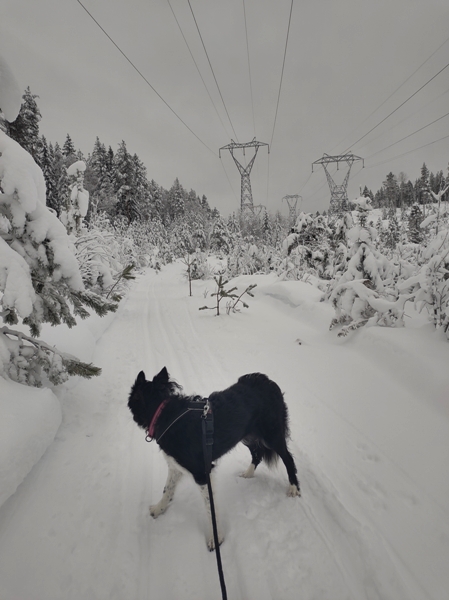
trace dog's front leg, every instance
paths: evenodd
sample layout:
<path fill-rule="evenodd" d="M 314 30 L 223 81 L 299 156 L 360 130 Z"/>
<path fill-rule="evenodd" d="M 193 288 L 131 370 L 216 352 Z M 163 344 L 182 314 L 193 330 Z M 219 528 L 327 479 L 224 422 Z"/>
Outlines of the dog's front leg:
<path fill-rule="evenodd" d="M 208 489 L 208 485 L 199 485 L 201 492 L 205 504 L 208 520 L 208 529 L 209 527 L 207 545 L 210 551 L 213 551 L 215 548 L 215 542 L 213 532 L 212 516 L 211 511 L 211 507 Z M 224 536 L 221 534 L 220 529 L 217 522 L 218 538 L 220 546 L 224 540 Z M 216 503 L 213 504 L 216 510 Z"/>
<path fill-rule="evenodd" d="M 176 465 L 175 461 L 169 456 L 165 455 L 168 466 L 168 473 L 166 482 L 161 500 L 155 505 L 151 505 L 149 510 L 152 517 L 156 518 L 165 512 L 168 506 L 172 500 L 175 492 L 176 487 L 183 473 Z"/>

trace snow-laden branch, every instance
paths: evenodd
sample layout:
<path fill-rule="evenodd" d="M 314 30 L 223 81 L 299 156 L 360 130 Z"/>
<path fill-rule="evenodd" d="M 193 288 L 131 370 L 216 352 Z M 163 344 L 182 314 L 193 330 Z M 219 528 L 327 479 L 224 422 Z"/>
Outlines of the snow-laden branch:
<path fill-rule="evenodd" d="M 70 375 L 78 375 L 88 378 L 100 375 L 102 369 L 95 367 L 92 363 L 88 364 L 81 361 L 72 355 L 58 350 L 44 342 L 28 336 L 20 332 L 3 326 L 0 330 L 0 356 L 9 353 L 9 360 L 4 362 L 4 370 L 6 375 L 17 382 L 40 387 L 42 383 L 42 370 L 46 373 L 50 382 L 57 385 L 67 380 Z"/>

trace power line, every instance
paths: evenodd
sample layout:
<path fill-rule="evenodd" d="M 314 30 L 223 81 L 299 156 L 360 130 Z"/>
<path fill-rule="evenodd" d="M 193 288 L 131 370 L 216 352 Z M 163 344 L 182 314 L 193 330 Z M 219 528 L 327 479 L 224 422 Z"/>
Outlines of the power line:
<path fill-rule="evenodd" d="M 201 144 L 207 148 L 215 156 L 217 156 L 215 152 L 194 132 L 176 112 L 160 94 L 124 52 L 94 17 L 82 3 L 80 0 L 76 0 L 78 3 L 95 23 L 111 42 L 138 74 L 167 107 Z"/>
<path fill-rule="evenodd" d="M 368 159 L 386 150 L 399 143 L 412 136 L 435 123 L 448 116 L 449 116 L 449 112 L 444 115 L 438 118 L 408 135 L 395 142 L 384 148 L 376 152 L 367 158 Z"/>
<path fill-rule="evenodd" d="M 448 37 L 421 65 L 414 70 L 412 74 L 395 89 L 382 103 L 378 106 L 358 125 L 345 137 L 342 141 L 351 135 L 355 131 L 360 127 L 372 116 L 400 89 L 417 73 L 417 71 L 423 67 L 449 40 Z M 334 148 L 340 145 L 341 143 L 340 141 Z"/>
<path fill-rule="evenodd" d="M 302 190 L 304 189 L 311 177 L 313 173 L 311 172 L 310 171 L 309 175 L 304 183 L 300 189 L 298 193 L 301 194 Z"/>
<path fill-rule="evenodd" d="M 366 133 L 353 144 L 346 149 L 345 152 L 351 147 L 357 144 L 385 121 L 396 112 L 425 87 L 439 75 L 447 68 L 449 67 L 449 63 L 444 67 L 410 96 L 395 109 L 388 115 Z"/>
<path fill-rule="evenodd" d="M 392 161 L 409 154 L 421 149 L 429 146 L 439 142 L 448 138 L 449 138 L 449 134 L 443 137 L 426 144 L 425 144 L 414 149 L 403 153 L 394 157 L 374 164 L 375 165 L 370 165 L 365 168 L 373 168 Z"/>
<path fill-rule="evenodd" d="M 236 139 L 238 141 L 237 135 L 234 128 L 221 91 L 210 60 L 204 41 L 191 5 L 190 0 L 187 0 L 198 32 L 200 38 L 211 70 L 218 90 L 220 96 L 226 113 L 232 129 Z"/>
<path fill-rule="evenodd" d="M 245 0 L 243 0 L 244 21 L 245 25 L 246 43 L 247 52 L 248 68 L 249 73 L 250 93 L 251 97 L 252 115 L 253 123 L 254 135 L 256 138 L 255 112 L 254 114 L 253 88 L 252 85 L 251 69 L 249 49 L 248 34 L 247 23 L 245 3 Z M 267 194 L 268 197 L 268 191 Z"/>
<path fill-rule="evenodd" d="M 390 133 L 395 129 L 401 124 L 409 119 L 413 117 L 422 110 L 449 92 L 449 88 L 448 88 L 438 96 L 430 100 L 425 104 L 412 113 L 408 115 L 399 121 L 391 128 L 387 131 Z M 381 136 L 385 135 L 385 132 L 381 132 L 375 137 L 370 140 L 370 145 Z"/>
<path fill-rule="evenodd" d="M 226 136 L 228 136 L 225 126 L 218 111 L 215 103 L 211 95 L 203 77 L 189 45 L 183 31 L 170 2 L 170 0 L 167 0 L 173 15 L 176 22 L 193 61 L 200 77 L 208 95 L 222 126 L 225 132 Z"/>
<path fill-rule="evenodd" d="M 290 29 L 292 14 L 293 4 L 293 0 L 291 0 L 291 4 L 288 24 L 284 54 L 279 89 L 276 108 L 274 121 L 270 145 L 271 146 L 273 142 L 274 135 L 279 105 L 282 86 L 286 56 Z"/>

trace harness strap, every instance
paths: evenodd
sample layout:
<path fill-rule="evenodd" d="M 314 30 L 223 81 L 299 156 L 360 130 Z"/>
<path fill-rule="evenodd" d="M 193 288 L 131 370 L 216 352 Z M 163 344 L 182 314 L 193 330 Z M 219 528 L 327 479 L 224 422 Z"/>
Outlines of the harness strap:
<path fill-rule="evenodd" d="M 214 424 L 212 411 L 209 405 L 207 413 L 203 411 L 202 420 L 202 434 L 203 450 L 205 466 L 205 473 L 210 474 L 212 467 L 212 454 L 213 446 Z"/>
<path fill-rule="evenodd" d="M 168 399 L 165 399 L 158 407 L 154 414 L 152 419 L 148 428 L 148 437 L 152 439 L 154 438 L 155 428 L 157 421 L 160 416 L 160 415 L 168 402 Z"/>
<path fill-rule="evenodd" d="M 156 440 L 157 443 L 173 425 L 186 414 L 191 411 L 201 411 L 205 414 L 206 407 L 210 410 L 210 406 L 207 400 L 196 400 L 194 401 L 189 401 L 187 404 L 188 408 L 171 422 L 169 424 L 160 436 Z M 160 404 L 153 417 L 148 428 L 147 433 L 145 440 L 149 443 L 155 439 L 155 429 L 157 421 L 165 406 L 169 400 L 167 399 Z"/>

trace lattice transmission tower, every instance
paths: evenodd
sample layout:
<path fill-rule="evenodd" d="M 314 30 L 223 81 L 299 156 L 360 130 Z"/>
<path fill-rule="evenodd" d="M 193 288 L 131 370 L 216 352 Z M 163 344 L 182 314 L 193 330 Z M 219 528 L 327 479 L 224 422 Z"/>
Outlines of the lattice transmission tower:
<path fill-rule="evenodd" d="M 312 163 L 312 173 L 314 165 L 322 165 L 325 171 L 328 184 L 330 189 L 331 195 L 329 213 L 340 213 L 348 210 L 349 207 L 347 189 L 350 172 L 354 162 L 362 160 L 364 165 L 364 159 L 351 153 L 341 155 L 331 156 L 324 154 L 322 158 Z M 330 163 L 337 163 L 337 171 L 340 163 L 346 163 L 347 167 L 347 171 L 342 184 L 337 184 L 332 177 L 327 168 Z"/>
<path fill-rule="evenodd" d="M 237 143 L 231 140 L 231 143 L 219 149 L 219 156 L 221 159 L 221 150 L 229 150 L 232 157 L 241 175 L 241 207 L 242 215 L 245 211 L 249 211 L 254 214 L 255 213 L 254 209 L 259 207 L 254 206 L 251 186 L 250 175 L 253 165 L 259 149 L 262 146 L 267 146 L 269 151 L 269 144 L 260 142 L 254 138 L 251 142 L 245 143 Z M 234 149 L 242 149 L 245 156 L 245 148 L 254 148 L 254 155 L 245 167 L 238 161 L 234 154 Z"/>
<path fill-rule="evenodd" d="M 292 227 L 295 225 L 297 216 L 297 209 L 298 201 L 302 201 L 302 197 L 297 194 L 293 195 L 287 195 L 282 198 L 282 200 L 286 200 L 289 210 L 289 223 Z"/>

